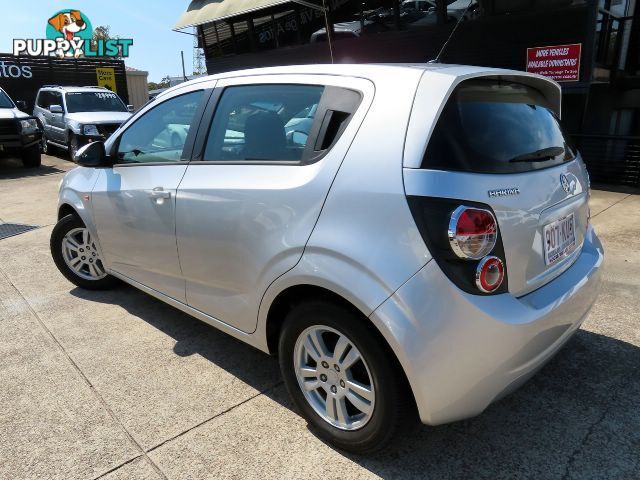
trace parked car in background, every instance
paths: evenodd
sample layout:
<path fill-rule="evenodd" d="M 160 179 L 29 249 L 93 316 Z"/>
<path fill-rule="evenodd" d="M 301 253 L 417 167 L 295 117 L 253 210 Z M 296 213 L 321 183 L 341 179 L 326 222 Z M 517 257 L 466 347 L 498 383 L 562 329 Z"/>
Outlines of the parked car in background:
<path fill-rule="evenodd" d="M 343 22 L 334 24 L 334 40 L 349 39 L 358 38 L 364 34 L 381 32 L 389 30 L 383 24 L 369 20 L 362 22 L 358 19 L 353 21 Z M 311 34 L 310 43 L 319 42 L 323 42 L 327 40 L 326 28 L 322 28 Z M 364 30 L 361 28 L 364 23 Z"/>
<path fill-rule="evenodd" d="M 457 20 L 461 18 L 464 20 L 469 20 L 475 17 L 476 15 L 479 4 L 478 4 L 477 0 L 455 0 L 447 5 L 447 15 Z"/>
<path fill-rule="evenodd" d="M 122 280 L 265 352 L 277 354 L 285 384 L 300 412 L 322 437 L 343 449 L 364 454 L 384 447 L 417 413 L 424 424 L 437 425 L 474 416 L 527 380 L 551 358 L 580 327 L 597 296 L 604 251 L 590 223 L 588 175 L 584 164 L 560 126 L 561 89 L 557 83 L 536 75 L 498 69 L 431 64 L 406 66 L 341 64 L 266 68 L 216 75 L 171 88 L 142 109 L 107 141 L 90 143 L 76 154 L 77 168 L 65 175 L 59 193 L 58 221 L 51 234 L 51 253 L 59 271 L 78 287 L 106 290 Z M 187 135 L 166 143 L 179 124 Z"/>
<path fill-rule="evenodd" d="M 435 10 L 435 3 L 431 1 L 425 0 L 406 0 L 401 3 L 401 8 L 406 9 L 417 10 L 425 12 L 431 10 Z"/>
<path fill-rule="evenodd" d="M 475 0 L 448 0 L 446 10 L 448 21 L 456 21 L 461 18 L 468 20 L 474 18 L 478 7 L 478 2 Z M 401 9 L 405 12 L 416 11 L 425 12 L 427 18 L 419 24 L 432 24 L 436 22 L 436 5 L 434 0 L 405 0 L 401 5 Z"/>
<path fill-rule="evenodd" d="M 27 168 L 35 168 L 41 166 L 40 144 L 42 131 L 36 119 L 24 112 L 20 110 L 16 104 L 2 88 L 0 88 L 0 157 L 19 157 L 22 161 L 23 166 Z M 24 108 L 24 102 L 20 105 Z"/>
<path fill-rule="evenodd" d="M 88 143 L 99 140 L 106 141 L 123 122 L 130 118 L 133 106 L 126 106 L 117 94 L 103 87 L 51 86 L 45 86 L 38 91 L 33 114 L 39 120 L 43 127 L 42 150 L 46 153 L 51 145 L 66 150 L 72 159 L 79 148 Z"/>

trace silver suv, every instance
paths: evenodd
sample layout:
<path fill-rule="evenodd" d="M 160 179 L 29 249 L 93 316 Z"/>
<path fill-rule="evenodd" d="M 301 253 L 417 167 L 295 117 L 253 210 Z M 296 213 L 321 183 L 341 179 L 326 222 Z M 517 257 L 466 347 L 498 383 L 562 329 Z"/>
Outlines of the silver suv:
<path fill-rule="evenodd" d="M 341 449 L 367 453 L 384 446 L 416 411 L 424 424 L 436 425 L 473 416 L 529 378 L 562 347 L 584 321 L 597 295 L 603 249 L 589 221 L 589 180 L 583 163 L 559 124 L 561 88 L 549 79 L 520 72 L 461 66 L 316 65 L 261 69 L 211 76 L 174 87 L 146 106 L 105 143 L 92 143 L 77 153 L 79 167 L 65 176 L 59 193 L 59 220 L 51 236 L 51 251 L 58 268 L 73 283 L 86 289 L 105 289 L 122 280 L 267 353 L 278 355 L 285 383 L 299 410 L 320 434 Z"/>
<path fill-rule="evenodd" d="M 103 87 L 45 86 L 38 91 L 33 114 L 38 119 L 43 127 L 42 152 L 46 154 L 50 145 L 67 150 L 72 160 L 81 146 L 94 141 L 106 141 L 120 125 L 130 117 L 134 107 L 125 105 L 117 94 Z"/>

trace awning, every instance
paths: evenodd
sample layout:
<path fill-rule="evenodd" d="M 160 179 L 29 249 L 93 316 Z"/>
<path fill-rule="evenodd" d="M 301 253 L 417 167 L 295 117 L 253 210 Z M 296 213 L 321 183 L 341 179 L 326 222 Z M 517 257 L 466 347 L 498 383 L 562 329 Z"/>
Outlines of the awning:
<path fill-rule="evenodd" d="M 173 29 L 178 30 L 215 21 L 226 19 L 280 5 L 290 3 L 298 3 L 307 6 L 312 6 L 318 9 L 318 5 L 311 1 L 299 0 L 192 0 L 187 10 L 181 17 Z M 322 1 L 317 2 L 321 5 Z"/>

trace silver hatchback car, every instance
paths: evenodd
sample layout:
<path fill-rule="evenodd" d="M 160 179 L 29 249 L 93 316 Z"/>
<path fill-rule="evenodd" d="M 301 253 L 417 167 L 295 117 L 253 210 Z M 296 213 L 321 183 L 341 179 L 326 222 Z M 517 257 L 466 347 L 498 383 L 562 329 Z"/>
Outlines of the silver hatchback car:
<path fill-rule="evenodd" d="M 582 324 L 596 297 L 604 251 L 590 224 L 588 174 L 559 124 L 561 95 L 559 85 L 545 78 L 514 71 L 436 64 L 432 65 L 321 65 L 270 68 L 228 73 L 195 80 L 168 90 L 122 125 L 105 144 L 98 141 L 82 148 L 75 157 L 80 167 L 66 174 L 59 192 L 59 220 L 51 236 L 51 251 L 57 267 L 71 282 L 86 289 L 105 289 L 122 280 L 265 352 L 278 355 L 284 381 L 297 407 L 320 435 L 341 449 L 363 453 L 383 447 L 417 413 L 424 424 L 436 425 L 477 415 L 494 401 L 519 386 L 553 356 Z"/>

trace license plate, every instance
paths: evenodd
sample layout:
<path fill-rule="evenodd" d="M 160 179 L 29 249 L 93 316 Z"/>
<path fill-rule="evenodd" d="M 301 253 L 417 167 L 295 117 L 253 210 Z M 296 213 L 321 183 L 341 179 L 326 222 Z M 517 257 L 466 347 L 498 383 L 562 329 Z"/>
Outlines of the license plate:
<path fill-rule="evenodd" d="M 543 240 L 545 259 L 546 265 L 550 265 L 555 263 L 569 254 L 573 251 L 576 245 L 575 230 L 575 224 L 574 213 L 569 215 L 548 224 L 544 226 L 543 235 Z"/>

